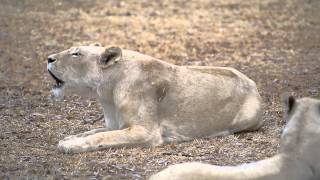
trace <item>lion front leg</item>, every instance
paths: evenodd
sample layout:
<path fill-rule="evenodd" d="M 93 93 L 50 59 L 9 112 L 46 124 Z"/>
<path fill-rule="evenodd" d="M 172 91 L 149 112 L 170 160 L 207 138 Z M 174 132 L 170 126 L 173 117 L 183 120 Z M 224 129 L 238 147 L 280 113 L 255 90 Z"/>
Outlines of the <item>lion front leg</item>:
<path fill-rule="evenodd" d="M 105 132 L 111 130 L 108 128 L 97 128 L 99 129 L 94 129 L 86 132 L 75 135 L 71 135 L 64 138 L 63 141 L 69 140 L 77 138 L 84 137 L 95 134 L 101 132 Z"/>
<path fill-rule="evenodd" d="M 65 153 L 76 153 L 92 151 L 104 149 L 114 147 L 126 147 L 139 146 L 137 145 L 144 146 L 150 146 L 157 145 L 162 143 L 160 133 L 156 133 L 155 134 L 156 130 L 148 131 L 145 127 L 136 125 L 122 130 L 117 130 L 105 132 L 100 132 L 90 135 L 83 137 L 78 137 L 66 140 L 59 141 L 58 148 L 59 150 Z"/>

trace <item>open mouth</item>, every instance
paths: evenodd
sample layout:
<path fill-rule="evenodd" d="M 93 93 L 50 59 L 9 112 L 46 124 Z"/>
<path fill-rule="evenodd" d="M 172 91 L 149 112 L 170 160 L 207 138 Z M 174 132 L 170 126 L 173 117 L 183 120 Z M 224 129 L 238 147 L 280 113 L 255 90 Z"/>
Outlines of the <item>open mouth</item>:
<path fill-rule="evenodd" d="M 63 81 L 58 78 L 49 70 L 48 71 L 49 73 L 53 78 L 56 82 L 56 85 L 55 83 L 54 88 L 61 88 L 63 86 L 64 82 L 65 81 Z"/>

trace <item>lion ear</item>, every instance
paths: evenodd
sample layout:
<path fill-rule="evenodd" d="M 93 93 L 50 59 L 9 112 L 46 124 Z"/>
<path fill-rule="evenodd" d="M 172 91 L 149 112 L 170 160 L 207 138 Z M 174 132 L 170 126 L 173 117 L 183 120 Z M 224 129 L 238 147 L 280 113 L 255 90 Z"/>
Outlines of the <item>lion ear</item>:
<path fill-rule="evenodd" d="M 118 62 L 122 57 L 122 50 L 118 47 L 109 47 L 111 48 L 107 48 L 103 54 L 101 56 L 99 62 L 100 65 L 105 67 Z"/>
<path fill-rule="evenodd" d="M 283 94 L 282 97 L 283 104 L 285 105 L 286 113 L 288 113 L 289 114 L 292 110 L 296 103 L 296 100 L 294 96 L 287 94 Z"/>
<path fill-rule="evenodd" d="M 102 44 L 97 42 L 90 44 L 89 46 L 103 47 L 102 46 Z"/>

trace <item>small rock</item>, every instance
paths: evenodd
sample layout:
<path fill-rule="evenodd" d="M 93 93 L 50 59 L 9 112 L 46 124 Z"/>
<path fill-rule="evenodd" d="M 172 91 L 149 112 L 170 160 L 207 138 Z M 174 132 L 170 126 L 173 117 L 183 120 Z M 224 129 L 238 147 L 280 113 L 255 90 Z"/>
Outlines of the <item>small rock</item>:
<path fill-rule="evenodd" d="M 319 89 L 315 88 L 311 88 L 313 89 L 309 89 L 308 92 L 312 95 L 317 95 L 319 93 Z"/>

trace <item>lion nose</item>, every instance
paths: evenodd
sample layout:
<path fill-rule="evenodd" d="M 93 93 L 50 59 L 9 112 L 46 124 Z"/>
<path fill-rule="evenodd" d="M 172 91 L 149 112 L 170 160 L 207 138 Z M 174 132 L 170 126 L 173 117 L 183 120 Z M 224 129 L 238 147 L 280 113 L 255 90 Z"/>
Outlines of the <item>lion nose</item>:
<path fill-rule="evenodd" d="M 48 63 L 52 63 L 56 61 L 57 60 L 51 57 L 48 57 Z"/>

